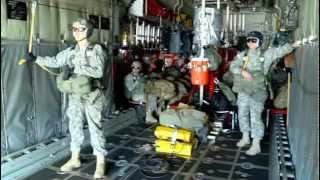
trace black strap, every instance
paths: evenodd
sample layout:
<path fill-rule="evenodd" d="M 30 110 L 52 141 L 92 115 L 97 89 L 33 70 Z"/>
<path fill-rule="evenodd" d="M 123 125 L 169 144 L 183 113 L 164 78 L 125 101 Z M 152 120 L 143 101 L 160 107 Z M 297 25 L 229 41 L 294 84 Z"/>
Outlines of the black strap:
<path fill-rule="evenodd" d="M 66 65 L 62 67 L 62 79 L 65 80 L 69 79 L 73 73 L 74 68 L 71 68 L 67 65 Z"/>

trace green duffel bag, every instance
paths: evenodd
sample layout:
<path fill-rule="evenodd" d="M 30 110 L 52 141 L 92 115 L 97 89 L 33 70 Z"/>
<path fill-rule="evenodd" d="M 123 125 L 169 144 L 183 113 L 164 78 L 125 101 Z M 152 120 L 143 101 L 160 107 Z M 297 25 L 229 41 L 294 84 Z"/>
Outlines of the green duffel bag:
<path fill-rule="evenodd" d="M 254 93 L 260 90 L 264 90 L 266 89 L 265 76 L 262 74 L 264 73 L 252 73 L 253 79 L 254 80 L 249 81 L 244 79 L 241 75 L 235 76 L 233 78 L 233 85 L 232 90 L 237 93 L 242 92 L 244 92 L 250 94 Z"/>
<path fill-rule="evenodd" d="M 151 94 L 155 96 L 160 98 L 162 100 L 170 100 L 170 99 L 175 97 L 176 95 L 176 90 L 175 85 L 171 82 L 167 80 L 162 79 L 160 80 L 150 80 L 146 81 L 146 83 L 144 87 L 144 90 L 146 94 Z"/>
<path fill-rule="evenodd" d="M 159 114 L 159 118 L 160 124 L 167 126 L 175 126 L 180 128 L 184 128 L 189 130 L 197 132 L 204 127 L 206 123 L 208 118 L 206 114 L 203 112 L 193 109 L 166 109 L 166 110 L 160 113 Z"/>
<path fill-rule="evenodd" d="M 62 73 L 58 75 L 56 81 L 58 90 L 62 92 L 63 93 L 72 93 L 72 81 L 68 79 L 69 80 L 63 80 L 63 75 Z"/>
<path fill-rule="evenodd" d="M 234 106 L 236 105 L 237 100 L 236 96 L 229 86 L 223 83 L 224 82 L 220 82 L 217 84 L 218 86 L 226 97 L 227 97 L 228 101 Z"/>
<path fill-rule="evenodd" d="M 281 108 L 279 109 L 286 108 L 287 108 L 288 91 L 288 84 L 286 83 L 281 86 L 277 95 L 275 98 L 273 103 L 275 108 Z"/>
<path fill-rule="evenodd" d="M 72 81 L 72 93 L 76 95 L 81 97 L 82 96 L 91 92 L 92 92 L 92 78 L 84 75 L 76 75 L 78 76 L 73 76 L 69 79 Z"/>
<path fill-rule="evenodd" d="M 220 65 L 222 61 L 221 57 L 216 50 L 217 49 L 210 47 L 212 48 L 207 48 L 205 51 L 205 57 L 209 59 L 209 63 L 210 65 L 209 69 L 212 71 L 213 71 L 217 70 Z"/>

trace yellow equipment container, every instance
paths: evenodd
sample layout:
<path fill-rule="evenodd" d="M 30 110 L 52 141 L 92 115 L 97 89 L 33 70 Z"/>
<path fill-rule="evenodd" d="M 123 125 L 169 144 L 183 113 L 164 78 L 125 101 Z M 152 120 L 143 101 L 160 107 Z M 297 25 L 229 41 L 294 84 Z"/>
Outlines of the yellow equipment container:
<path fill-rule="evenodd" d="M 167 140 L 156 139 L 155 144 L 156 148 L 156 152 L 163 153 L 174 154 L 180 157 L 191 159 L 193 147 L 193 143 L 189 143 L 179 142 L 178 141 L 174 142 L 174 143 Z"/>
<path fill-rule="evenodd" d="M 186 142 L 191 142 L 193 138 L 193 134 L 191 131 L 183 129 L 177 129 L 169 127 L 163 126 L 157 126 L 157 127 L 154 133 L 157 138 L 165 140 L 172 139 L 180 140 Z"/>

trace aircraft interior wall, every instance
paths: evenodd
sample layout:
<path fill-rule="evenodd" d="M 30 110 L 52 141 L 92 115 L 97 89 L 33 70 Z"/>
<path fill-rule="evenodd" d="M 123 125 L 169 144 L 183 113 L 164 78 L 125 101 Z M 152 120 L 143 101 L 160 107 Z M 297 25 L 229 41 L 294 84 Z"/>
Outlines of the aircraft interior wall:
<path fill-rule="evenodd" d="M 319 37 L 319 1 L 314 1 L 304 0 L 302 1 L 298 1 L 299 9 L 299 25 L 295 32 L 294 36 L 296 40 L 301 40 L 305 44 L 300 48 L 296 49 L 295 54 L 296 62 L 293 69 L 292 80 L 292 87 L 290 99 L 288 131 L 288 135 L 294 164 L 295 164 L 297 179 L 304 180 L 319 179 L 319 117 L 319 42 L 318 38 L 314 43 L 307 43 L 314 37 Z"/>
<path fill-rule="evenodd" d="M 61 95 L 58 91 L 55 84 L 55 77 L 47 73 L 37 66 L 31 65 L 29 64 L 21 66 L 17 65 L 17 61 L 23 56 L 26 50 L 26 42 L 5 41 L 1 43 L 1 88 L 3 116 L 1 120 L 2 124 L 1 129 L 3 138 L 1 151 L 2 155 L 14 152 L 22 149 L 28 146 L 36 144 L 53 136 L 67 133 L 61 129 L 67 126 L 67 122 L 62 122 L 61 113 Z M 40 55 L 54 55 L 58 52 L 59 48 L 54 45 L 45 44 L 41 44 L 35 48 L 35 52 Z"/>
<path fill-rule="evenodd" d="M 68 121 L 63 115 L 65 110 L 66 97 L 59 92 L 56 87 L 55 76 L 43 71 L 39 66 L 28 64 L 20 66 L 16 64 L 24 55 L 27 49 L 28 33 L 30 17 L 25 21 L 21 20 L 7 19 L 7 0 L 1 0 L 1 157 L 39 143 L 54 137 L 67 135 Z M 288 120 L 288 136 L 292 158 L 294 164 L 296 179 L 301 180 L 313 180 L 319 178 L 319 66 L 319 0 L 298 0 L 299 8 L 299 26 L 293 32 L 293 40 L 301 40 L 303 45 L 295 50 L 295 64 L 292 70 L 292 82 Z M 85 0 L 75 0 L 79 3 L 71 3 L 64 0 L 39 0 L 39 5 L 37 9 L 33 46 L 34 55 L 54 55 L 61 50 L 67 47 L 73 40 L 70 26 L 73 20 L 78 17 L 87 17 L 93 15 L 99 18 L 91 40 L 106 45 L 110 45 L 112 36 L 121 32 L 119 24 L 115 23 L 119 17 L 119 10 L 113 10 L 109 1 L 94 1 L 88 4 Z M 249 20 L 245 22 L 251 27 L 246 27 L 246 31 L 253 30 L 257 27 L 259 31 L 274 33 L 277 21 L 274 14 L 261 12 L 257 17 L 250 13 L 244 12 Z M 106 92 L 107 97 L 113 96 L 112 63 L 111 58 L 106 70 L 107 77 L 105 83 L 109 88 Z M 288 11 L 286 1 L 277 0 L 276 4 L 280 8 L 279 15 L 284 19 Z M 109 114 L 112 109 L 113 99 L 109 97 L 105 113 Z M 278 178 L 278 169 L 271 167 L 271 173 Z M 266 25 L 258 26 L 264 21 L 270 22 Z M 60 71 L 56 68 L 55 73 Z M 102 7 L 101 2 L 105 3 Z M 313 37 L 317 38 L 314 42 Z"/>
<path fill-rule="evenodd" d="M 66 1 L 62 0 L 58 1 L 52 0 L 39 0 L 37 6 L 35 14 L 34 40 L 38 39 L 45 42 L 58 42 L 63 41 L 68 42 L 73 41 L 71 25 L 74 20 L 79 17 L 86 17 L 93 16 L 92 18 L 95 22 L 95 28 L 91 40 L 94 42 L 104 42 L 109 40 L 111 16 L 110 3 L 107 1 L 103 2 L 95 1 L 86 5 L 86 1 Z M 20 40 L 29 40 L 30 12 L 27 13 L 27 20 L 8 19 L 8 8 L 9 6 L 6 0 L 1 0 L 1 39 Z M 21 1 L 22 3 L 19 7 L 24 11 L 28 11 L 30 10 L 31 3 L 26 3 L 27 10 L 23 9 L 23 2 L 25 5 L 25 1 Z"/>
<path fill-rule="evenodd" d="M 319 149 L 319 44 L 315 44 L 313 45 L 306 45 L 296 50 L 296 64 L 293 70 L 292 83 L 292 93 L 290 97 L 289 119 L 288 124 L 288 135 L 296 171 L 297 179 L 310 180 L 319 178 L 319 153 L 318 155 Z"/>

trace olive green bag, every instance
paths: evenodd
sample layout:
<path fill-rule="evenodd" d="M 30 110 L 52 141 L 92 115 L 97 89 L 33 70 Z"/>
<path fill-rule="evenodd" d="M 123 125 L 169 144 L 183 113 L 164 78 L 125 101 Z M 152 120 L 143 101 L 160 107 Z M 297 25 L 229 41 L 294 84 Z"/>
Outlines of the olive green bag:
<path fill-rule="evenodd" d="M 233 106 L 236 105 L 237 100 L 236 96 L 229 86 L 222 82 L 220 82 L 217 84 L 218 86 L 226 97 L 227 97 L 228 100 Z"/>
<path fill-rule="evenodd" d="M 58 90 L 62 92 L 63 93 L 72 93 L 72 81 L 68 80 L 63 80 L 63 75 L 62 73 L 58 75 L 56 81 Z"/>
<path fill-rule="evenodd" d="M 70 79 L 64 80 L 63 79 L 63 75 L 61 74 L 57 77 L 56 81 L 57 83 L 57 87 L 61 92 L 66 93 L 70 93 L 78 96 L 82 96 L 91 92 L 92 90 L 92 78 L 82 75 L 74 75 L 69 78 Z"/>
<path fill-rule="evenodd" d="M 253 80 L 249 81 L 244 79 L 243 76 L 240 75 L 236 76 L 233 77 L 233 85 L 232 90 L 237 93 L 241 92 L 245 92 L 249 94 L 256 92 L 260 90 L 265 90 L 266 86 L 266 81 L 264 73 L 259 71 L 260 72 L 251 72 L 252 76 L 253 76 Z M 242 70 L 246 69 L 247 63 L 248 65 L 249 60 L 247 56 L 245 56 L 244 58 L 243 56 L 244 62 L 244 66 L 243 64 Z"/>
<path fill-rule="evenodd" d="M 234 81 L 232 89 L 233 91 L 238 93 L 241 92 L 245 92 L 250 94 L 255 92 L 259 90 L 265 90 L 265 78 L 263 73 L 258 73 L 256 74 L 252 74 L 254 80 L 249 81 L 244 79 L 242 76 L 234 76 Z"/>
<path fill-rule="evenodd" d="M 160 98 L 162 100 L 169 100 L 177 95 L 175 86 L 172 82 L 163 79 L 159 80 L 147 80 L 144 88 L 144 92 L 147 94 L 151 94 L 155 96 Z"/>
<path fill-rule="evenodd" d="M 209 59 L 210 67 L 208 68 L 212 71 L 213 71 L 217 70 L 222 61 L 221 57 L 220 56 L 215 49 L 211 48 L 205 50 L 205 57 Z"/>
<path fill-rule="evenodd" d="M 82 96 L 91 92 L 92 90 L 92 78 L 83 75 L 79 75 L 75 77 L 71 77 L 72 81 L 72 90 L 75 95 Z"/>

